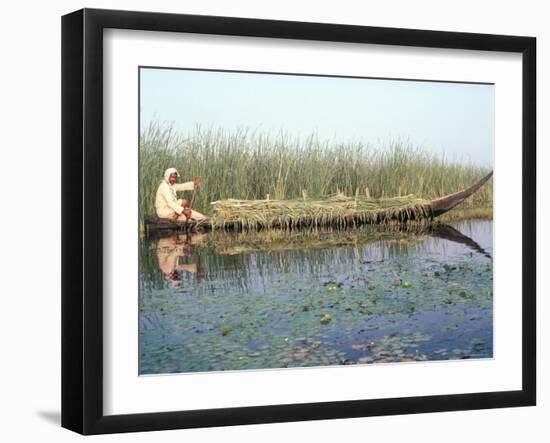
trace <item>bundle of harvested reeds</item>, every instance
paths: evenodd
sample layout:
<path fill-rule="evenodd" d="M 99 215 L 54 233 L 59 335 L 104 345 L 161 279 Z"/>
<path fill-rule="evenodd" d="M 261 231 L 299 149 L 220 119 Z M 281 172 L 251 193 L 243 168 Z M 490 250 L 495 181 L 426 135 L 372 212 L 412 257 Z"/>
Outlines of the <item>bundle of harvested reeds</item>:
<path fill-rule="evenodd" d="M 309 200 L 305 197 L 300 199 L 284 200 L 243 200 L 229 199 L 213 202 L 211 222 L 213 228 L 225 228 L 232 225 L 238 225 L 248 230 L 278 228 L 335 226 L 339 227 L 352 226 L 359 224 L 399 222 L 405 220 L 416 220 L 429 219 L 431 215 L 429 201 L 416 198 L 412 195 L 399 197 L 374 199 L 360 196 L 348 197 L 341 194 L 321 199 L 315 199 Z"/>

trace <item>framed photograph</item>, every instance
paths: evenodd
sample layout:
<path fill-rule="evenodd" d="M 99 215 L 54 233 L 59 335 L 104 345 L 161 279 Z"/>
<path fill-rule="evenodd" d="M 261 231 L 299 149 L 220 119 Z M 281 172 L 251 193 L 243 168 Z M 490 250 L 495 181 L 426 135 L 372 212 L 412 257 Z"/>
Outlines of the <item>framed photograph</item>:
<path fill-rule="evenodd" d="M 536 405 L 536 284 L 535 38 L 221 17 L 83 9 L 62 17 L 62 426 L 83 434 L 93 434 Z"/>

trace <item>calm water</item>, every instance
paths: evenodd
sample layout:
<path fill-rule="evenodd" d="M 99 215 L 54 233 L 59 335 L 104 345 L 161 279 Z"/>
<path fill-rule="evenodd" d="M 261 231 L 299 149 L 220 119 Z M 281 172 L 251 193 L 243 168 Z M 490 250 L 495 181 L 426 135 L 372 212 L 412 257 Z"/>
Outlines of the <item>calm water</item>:
<path fill-rule="evenodd" d="M 190 237 L 182 235 L 142 241 L 140 263 L 140 374 L 147 374 L 334 365 L 492 357 L 493 323 L 492 221 L 471 220 L 439 227 L 390 232 L 374 227 L 348 231 L 285 234 L 280 232 L 232 235 L 216 233 Z"/>

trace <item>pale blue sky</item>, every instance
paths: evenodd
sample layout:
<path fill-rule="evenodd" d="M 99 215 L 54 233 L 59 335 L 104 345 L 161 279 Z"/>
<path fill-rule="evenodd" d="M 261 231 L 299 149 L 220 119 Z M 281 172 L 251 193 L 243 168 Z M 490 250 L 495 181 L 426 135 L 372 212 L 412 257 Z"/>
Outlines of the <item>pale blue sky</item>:
<path fill-rule="evenodd" d="M 232 130 L 243 128 L 277 133 L 283 131 L 290 135 L 306 137 L 315 132 L 320 139 L 330 139 L 340 142 L 361 140 L 381 149 L 398 139 L 406 141 L 429 152 L 444 153 L 451 160 L 465 161 L 492 167 L 494 138 L 494 85 L 474 84 L 303 76 L 142 68 L 140 94 L 141 128 L 145 127 L 152 121 L 171 125 L 184 132 L 193 131 L 197 125 Z"/>

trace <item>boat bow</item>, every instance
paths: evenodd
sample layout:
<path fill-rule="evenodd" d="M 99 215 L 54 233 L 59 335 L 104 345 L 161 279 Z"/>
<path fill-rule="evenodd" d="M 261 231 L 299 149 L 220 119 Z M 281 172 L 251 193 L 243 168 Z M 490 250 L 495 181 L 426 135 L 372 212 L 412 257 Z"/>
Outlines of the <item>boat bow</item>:
<path fill-rule="evenodd" d="M 445 213 L 457 206 L 483 186 L 493 175 L 493 170 L 490 173 L 465 189 L 439 198 L 434 200 L 430 204 L 433 216 L 436 217 Z"/>

